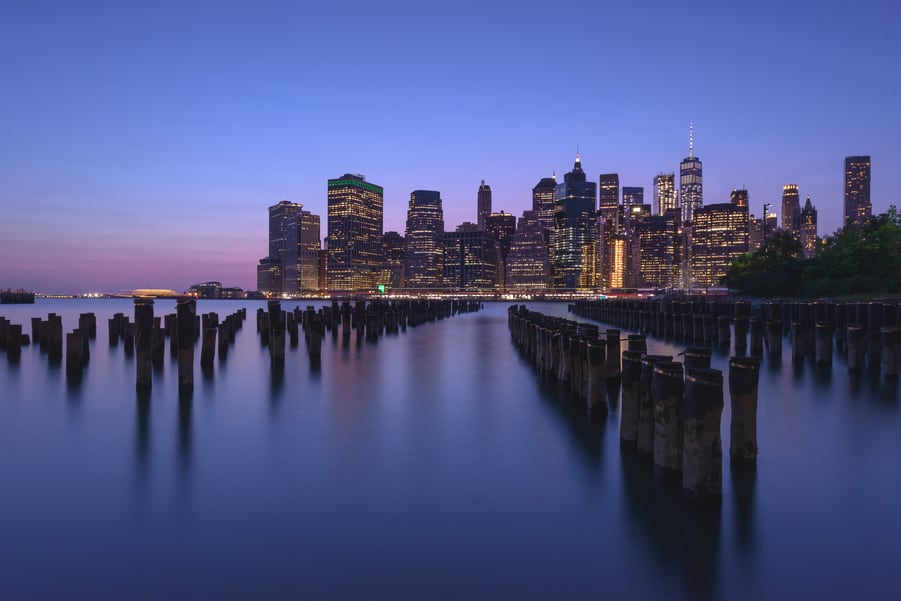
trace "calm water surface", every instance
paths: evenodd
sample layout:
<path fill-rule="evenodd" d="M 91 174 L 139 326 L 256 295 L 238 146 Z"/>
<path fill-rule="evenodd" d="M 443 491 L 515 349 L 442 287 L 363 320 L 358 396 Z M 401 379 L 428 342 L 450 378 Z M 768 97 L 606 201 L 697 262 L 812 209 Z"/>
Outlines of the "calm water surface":
<path fill-rule="evenodd" d="M 0 598 L 226 599 L 231 598 L 461 598 L 788 599 L 901 598 L 901 420 L 898 388 L 874 374 L 851 380 L 838 352 L 831 372 L 792 366 L 788 347 L 776 364 L 765 356 L 761 371 L 757 473 L 733 472 L 728 465 L 729 409 L 723 411 L 724 492 L 721 505 L 701 509 L 683 503 L 679 493 L 656 485 L 650 468 L 619 449 L 617 394 L 606 417 L 591 420 L 554 384 L 540 380 L 509 340 L 505 302 L 369 343 L 325 338 L 321 366 L 312 369 L 304 345 L 288 350 L 284 376 L 274 377 L 253 325 L 257 302 L 201 301 L 197 311 L 227 314 L 247 305 L 248 318 L 226 360 L 206 380 L 197 368 L 193 395 L 179 398 L 176 366 L 168 353 L 148 399 L 135 394 L 135 361 L 107 343 L 106 319 L 119 311 L 134 316 L 131 301 L 66 301 L 0 307 L 0 313 L 30 332 L 30 316 L 57 312 L 70 332 L 80 312 L 95 311 L 99 330 L 84 378 L 78 386 L 67 383 L 64 367 L 51 367 L 36 346 L 24 348 L 19 366 L 0 358 Z M 651 338 L 649 352 L 676 355 L 684 349 Z M 565 304 L 529 304 L 530 309 L 566 316 Z M 174 312 L 173 301 L 156 301 L 155 315 Z M 714 367 L 725 369 L 726 353 L 714 356 Z"/>

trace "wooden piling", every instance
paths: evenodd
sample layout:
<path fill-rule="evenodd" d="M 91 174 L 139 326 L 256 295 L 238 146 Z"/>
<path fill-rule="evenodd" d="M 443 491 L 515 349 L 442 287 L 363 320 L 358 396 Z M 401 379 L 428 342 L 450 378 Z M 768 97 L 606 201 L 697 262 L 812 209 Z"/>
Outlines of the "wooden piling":
<path fill-rule="evenodd" d="M 653 456 L 655 472 L 666 480 L 680 476 L 682 467 L 682 421 L 681 408 L 684 391 L 683 368 L 682 362 L 662 361 L 654 365 L 651 388 L 654 408 L 654 423 Z"/>
<path fill-rule="evenodd" d="M 637 446 L 638 453 L 643 456 L 652 457 L 654 450 L 655 416 L 654 401 L 652 397 L 652 383 L 655 364 L 662 362 L 672 362 L 672 355 L 652 355 L 644 354 L 641 359 L 641 367 L 639 379 L 639 401 L 638 405 L 639 415 Z"/>
<path fill-rule="evenodd" d="M 627 350 L 622 352 L 622 389 L 620 435 L 621 446 L 632 448 L 637 448 L 639 425 L 639 402 L 642 353 Z"/>
<path fill-rule="evenodd" d="M 758 455 L 757 436 L 757 408 L 760 359 L 751 357 L 731 357 L 729 363 L 729 385 L 731 408 L 730 441 L 730 459 L 733 464 L 754 464 Z"/>
<path fill-rule="evenodd" d="M 695 498 L 717 497 L 722 495 L 722 448 L 720 432 L 721 417 L 723 406 L 723 379 L 721 370 L 709 369 L 696 369 L 688 372 L 685 379 L 685 390 L 683 406 L 683 456 L 682 487 L 687 496 Z"/>
<path fill-rule="evenodd" d="M 172 338 L 177 340 L 178 374 L 179 388 L 184 389 L 192 389 L 194 382 L 194 330 L 196 310 L 196 303 L 195 299 L 182 298 L 177 301 L 176 310 L 176 318 Z"/>
<path fill-rule="evenodd" d="M 152 385 L 152 351 L 151 346 L 154 322 L 153 309 L 154 300 L 143 298 L 136 298 L 134 302 L 134 344 L 136 359 L 136 387 L 143 389 L 150 389 Z"/>

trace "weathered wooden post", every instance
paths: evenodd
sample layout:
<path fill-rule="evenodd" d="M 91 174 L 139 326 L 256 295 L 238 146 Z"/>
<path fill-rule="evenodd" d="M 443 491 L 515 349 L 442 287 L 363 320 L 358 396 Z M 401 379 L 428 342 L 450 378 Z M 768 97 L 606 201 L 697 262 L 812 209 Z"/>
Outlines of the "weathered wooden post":
<path fill-rule="evenodd" d="M 643 456 L 653 457 L 654 448 L 655 416 L 654 401 L 652 397 L 652 382 L 655 365 L 660 362 L 671 362 L 672 356 L 666 355 L 650 355 L 644 354 L 641 360 L 641 369 L 639 379 L 639 418 L 637 444 L 638 453 Z"/>
<path fill-rule="evenodd" d="M 606 345 L 604 340 L 593 340 L 588 343 L 587 349 L 589 368 L 588 379 L 587 404 L 589 412 L 600 410 L 606 410 L 607 406 L 605 397 L 606 385 L 605 369 L 606 351 Z"/>
<path fill-rule="evenodd" d="M 77 329 L 66 335 L 66 373 L 68 379 L 77 381 L 81 378 L 83 366 L 82 354 L 84 343 L 82 330 Z"/>
<path fill-rule="evenodd" d="M 858 325 L 848 325 L 846 332 L 847 362 L 848 370 L 854 372 L 859 371 L 863 369 L 865 360 L 866 344 L 865 329 Z"/>
<path fill-rule="evenodd" d="M 792 361 L 796 363 L 802 362 L 804 358 L 807 345 L 806 336 L 807 338 L 807 332 L 802 323 L 798 321 L 792 321 L 791 323 Z"/>
<path fill-rule="evenodd" d="M 268 310 L 270 329 L 269 347 L 271 363 L 274 365 L 280 365 L 284 363 L 285 353 L 285 335 L 284 312 L 281 310 L 280 301 L 271 299 L 268 303 Z"/>
<path fill-rule="evenodd" d="M 8 360 L 16 362 L 21 358 L 22 334 L 22 326 L 19 324 L 8 323 L 7 327 L 5 344 Z"/>
<path fill-rule="evenodd" d="M 178 371 L 179 387 L 183 389 L 193 388 L 194 380 L 193 366 L 194 362 L 194 339 L 193 335 L 196 310 L 196 303 L 195 299 L 182 298 L 177 301 L 176 311 L 176 320 L 171 337 L 177 340 Z"/>
<path fill-rule="evenodd" d="M 685 369 L 705 368 L 710 368 L 711 364 L 711 356 L 712 354 L 710 348 L 702 347 L 688 347 L 684 352 L 684 365 Z"/>
<path fill-rule="evenodd" d="M 153 312 L 153 300 L 146 298 L 135 298 L 134 303 L 134 345 L 136 357 L 136 387 L 143 389 L 149 389 L 152 385 L 152 355 L 151 343 L 153 332 L 154 319 Z"/>
<path fill-rule="evenodd" d="M 683 366 L 680 362 L 662 361 L 655 364 L 652 380 L 652 399 L 654 406 L 654 436 L 653 455 L 655 472 L 667 480 L 679 475 L 682 468 L 682 423 L 681 408 L 684 390 Z"/>
<path fill-rule="evenodd" d="M 215 355 L 218 326 L 214 325 L 208 327 L 204 327 L 202 335 L 200 363 L 202 368 L 209 368 L 213 366 Z"/>
<path fill-rule="evenodd" d="M 782 347 L 783 325 L 781 321 L 775 320 L 769 320 L 766 324 L 766 338 L 767 350 L 770 355 L 774 357 L 781 357 L 782 351 Z"/>
<path fill-rule="evenodd" d="M 605 364 L 605 374 L 608 379 L 616 378 L 621 375 L 620 356 L 620 339 L 621 333 L 619 329 L 608 329 L 606 332 L 606 342 L 607 358 Z"/>
<path fill-rule="evenodd" d="M 620 436 L 621 446 L 632 448 L 636 448 L 638 439 L 639 421 L 639 397 L 642 353 L 628 350 L 622 352 L 622 390 Z"/>
<path fill-rule="evenodd" d="M 731 357 L 729 363 L 729 385 L 731 404 L 730 446 L 730 456 L 732 464 L 754 464 L 758 455 L 757 436 L 757 417 L 758 387 L 760 360 L 752 357 Z"/>
<path fill-rule="evenodd" d="M 688 372 L 685 381 L 685 392 L 683 406 L 683 459 L 682 488 L 687 495 L 694 498 L 714 497 L 722 495 L 722 447 L 720 433 L 721 416 L 723 407 L 723 379 L 721 370 L 711 369 L 696 369 Z"/>
<path fill-rule="evenodd" d="M 763 352 L 763 322 L 759 319 L 755 317 L 749 318 L 749 350 L 752 356 L 761 356 Z"/>
<path fill-rule="evenodd" d="M 722 348 L 728 348 L 730 343 L 731 331 L 731 320 L 729 316 L 723 315 L 719 315 L 717 318 L 717 343 Z"/>
<path fill-rule="evenodd" d="M 163 365 L 165 350 L 165 337 L 161 325 L 161 317 L 154 317 L 153 322 L 153 326 L 151 334 L 151 351 L 152 363 L 157 369 L 161 369 Z"/>
<path fill-rule="evenodd" d="M 39 342 L 40 329 L 41 321 L 42 321 L 40 317 L 31 317 L 31 340 L 33 345 Z"/>
<path fill-rule="evenodd" d="M 883 374 L 886 379 L 898 379 L 899 373 L 899 367 L 901 367 L 901 327 L 881 327 L 882 345 L 882 350 L 881 357 Z"/>
<path fill-rule="evenodd" d="M 126 356 L 130 356 L 134 354 L 135 350 L 136 329 L 136 325 L 126 319 L 120 321 L 120 325 L 124 350 Z"/>
<path fill-rule="evenodd" d="M 52 313 L 48 315 L 48 333 L 47 344 L 48 358 L 51 362 L 58 363 L 62 361 L 63 353 L 63 330 L 61 317 Z"/>
<path fill-rule="evenodd" d="M 818 322 L 815 326 L 815 364 L 819 367 L 831 367 L 832 363 L 833 333 L 833 329 L 832 325 L 828 323 Z"/>
<path fill-rule="evenodd" d="M 642 334 L 629 334 L 627 340 L 627 350 L 642 353 L 646 353 L 647 349 L 646 336 Z"/>

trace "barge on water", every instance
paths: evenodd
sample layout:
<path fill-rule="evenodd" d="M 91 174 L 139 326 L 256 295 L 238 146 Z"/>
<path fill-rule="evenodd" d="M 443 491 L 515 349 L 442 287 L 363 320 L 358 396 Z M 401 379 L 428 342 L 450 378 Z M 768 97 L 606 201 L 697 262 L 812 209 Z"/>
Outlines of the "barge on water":
<path fill-rule="evenodd" d="M 9 289 L 5 290 L 0 290 L 0 304 L 33 304 L 35 301 L 35 294 L 24 290 L 14 290 Z"/>

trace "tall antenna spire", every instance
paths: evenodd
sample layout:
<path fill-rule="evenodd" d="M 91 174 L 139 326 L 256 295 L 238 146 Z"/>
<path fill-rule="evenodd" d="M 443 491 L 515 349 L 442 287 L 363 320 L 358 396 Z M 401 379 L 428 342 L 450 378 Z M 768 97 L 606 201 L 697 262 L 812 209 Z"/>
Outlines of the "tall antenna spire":
<path fill-rule="evenodd" d="M 689 146 L 689 158 L 693 158 L 693 123 L 694 122 L 690 121 L 690 125 Z"/>

